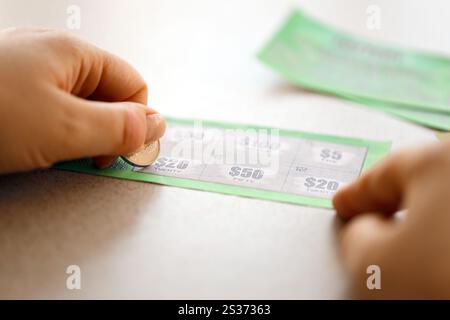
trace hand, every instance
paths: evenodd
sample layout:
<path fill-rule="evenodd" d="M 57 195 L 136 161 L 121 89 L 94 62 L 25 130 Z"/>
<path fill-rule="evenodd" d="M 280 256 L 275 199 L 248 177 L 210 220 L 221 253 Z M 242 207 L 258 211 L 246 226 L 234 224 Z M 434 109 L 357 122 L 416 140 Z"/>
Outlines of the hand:
<path fill-rule="evenodd" d="M 0 173 L 29 170 L 37 168 L 46 168 L 59 161 L 87 157 L 95 157 L 96 164 L 101 167 L 108 166 L 116 156 L 133 152 L 146 142 L 157 140 L 164 133 L 165 123 L 162 117 L 155 111 L 147 107 L 147 88 L 145 82 L 135 70 L 125 62 L 117 57 L 63 32 L 44 29 L 9 29 L 0 32 Z"/>
<path fill-rule="evenodd" d="M 423 150 L 405 151 L 395 154 L 365 174 L 360 179 L 338 191 L 333 200 L 334 205 L 340 217 L 350 220 L 342 231 L 341 246 L 344 260 L 352 277 L 358 297 L 373 298 L 450 298 L 450 142 L 444 142 L 429 147 Z M 378 265 L 381 270 L 381 290 L 367 290 L 366 281 L 369 276 L 365 269 L 370 265 Z M 405 215 L 397 220 L 391 216 L 400 209 L 406 209 Z"/>

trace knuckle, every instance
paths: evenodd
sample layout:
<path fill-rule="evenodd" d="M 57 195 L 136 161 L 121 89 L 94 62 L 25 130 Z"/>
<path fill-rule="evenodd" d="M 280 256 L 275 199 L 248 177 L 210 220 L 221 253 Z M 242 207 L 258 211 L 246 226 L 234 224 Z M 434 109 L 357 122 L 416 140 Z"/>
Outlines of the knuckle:
<path fill-rule="evenodd" d="M 75 37 L 70 33 L 66 31 L 62 30 L 52 29 L 54 30 L 49 30 L 46 34 L 47 38 L 51 40 L 56 40 L 62 42 L 69 43 L 75 39 Z"/>
<path fill-rule="evenodd" d="M 82 56 L 84 50 L 83 41 L 79 39 L 70 33 L 66 31 L 58 30 L 50 30 L 45 33 L 45 38 L 47 42 L 51 47 L 65 55 L 70 56 Z"/>

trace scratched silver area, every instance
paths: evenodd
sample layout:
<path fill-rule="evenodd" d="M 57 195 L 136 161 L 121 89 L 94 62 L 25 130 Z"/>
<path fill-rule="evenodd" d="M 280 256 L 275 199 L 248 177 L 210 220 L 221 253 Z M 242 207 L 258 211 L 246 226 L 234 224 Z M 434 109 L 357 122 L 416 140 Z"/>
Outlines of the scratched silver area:
<path fill-rule="evenodd" d="M 159 175 L 230 185 L 250 187 L 258 189 L 330 199 L 339 187 L 357 178 L 361 172 L 367 152 L 366 147 L 279 135 L 277 139 L 261 142 L 260 138 L 237 131 L 220 128 L 203 128 L 202 132 L 197 132 L 192 126 L 172 124 L 167 133 L 161 140 L 161 146 L 160 155 L 152 165 L 145 168 L 135 168 L 134 171 Z M 266 162 L 256 161 L 249 156 L 251 150 L 255 154 L 265 156 Z M 226 140 L 231 138 L 234 142 L 233 149 L 225 148 Z M 240 159 L 238 155 L 247 155 Z"/>

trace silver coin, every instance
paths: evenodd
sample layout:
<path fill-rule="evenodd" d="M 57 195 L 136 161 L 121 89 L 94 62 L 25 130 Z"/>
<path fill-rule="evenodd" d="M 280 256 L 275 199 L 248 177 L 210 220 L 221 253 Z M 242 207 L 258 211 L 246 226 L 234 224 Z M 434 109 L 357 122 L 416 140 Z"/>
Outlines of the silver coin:
<path fill-rule="evenodd" d="M 139 167 L 145 167 L 150 165 L 158 158 L 160 150 L 160 142 L 159 140 L 143 146 L 139 149 L 133 153 L 129 155 L 121 156 L 121 158 L 131 165 Z"/>

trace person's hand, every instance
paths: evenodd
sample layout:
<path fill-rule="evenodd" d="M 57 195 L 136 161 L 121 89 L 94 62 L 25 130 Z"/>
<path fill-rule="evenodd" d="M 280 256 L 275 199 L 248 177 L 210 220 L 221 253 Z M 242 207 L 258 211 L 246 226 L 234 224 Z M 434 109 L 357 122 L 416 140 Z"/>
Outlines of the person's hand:
<path fill-rule="evenodd" d="M 349 221 L 342 231 L 341 245 L 344 261 L 350 272 L 358 297 L 373 298 L 450 298 L 450 142 L 445 142 L 420 150 L 404 151 L 393 155 L 378 165 L 355 182 L 338 191 L 332 201 L 339 216 Z M 381 290 L 369 290 L 366 285 L 366 280 L 370 275 L 365 272 L 370 265 L 380 266 L 381 282 Z M 395 219 L 391 216 L 400 209 L 406 209 L 405 215 Z"/>
<path fill-rule="evenodd" d="M 117 57 L 61 31 L 42 29 L 8 29 L 0 32 L 0 173 L 29 170 L 37 168 L 46 168 L 59 161 L 87 157 L 95 157 L 96 164 L 100 167 L 108 166 L 116 156 L 129 154 L 144 144 L 158 139 L 164 133 L 165 123 L 162 117 L 155 111 L 147 107 L 147 88 L 145 82 L 131 66 Z"/>

